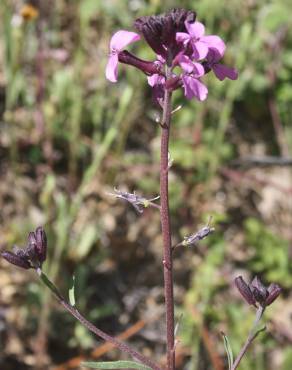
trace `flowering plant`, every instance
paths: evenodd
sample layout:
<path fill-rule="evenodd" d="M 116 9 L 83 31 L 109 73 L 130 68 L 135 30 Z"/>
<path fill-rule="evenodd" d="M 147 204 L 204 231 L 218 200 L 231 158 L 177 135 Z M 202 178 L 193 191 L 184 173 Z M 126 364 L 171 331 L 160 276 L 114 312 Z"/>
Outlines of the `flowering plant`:
<path fill-rule="evenodd" d="M 52 292 L 63 307 L 86 327 L 99 337 L 130 355 L 136 361 L 119 361 L 112 363 L 87 363 L 86 367 L 110 369 L 131 368 L 139 369 L 168 370 L 175 370 L 175 354 L 176 348 L 174 318 L 173 273 L 173 254 L 177 247 L 193 247 L 215 230 L 209 223 L 200 230 L 184 238 L 181 242 L 174 246 L 172 244 L 171 226 L 169 209 L 168 176 L 171 165 L 169 158 L 169 141 L 172 112 L 172 93 L 177 89 L 182 88 L 187 99 L 195 98 L 199 101 L 203 101 L 207 98 L 208 90 L 202 81 L 203 76 L 212 71 L 221 82 L 226 78 L 233 80 L 237 79 L 238 75 L 236 70 L 221 63 L 226 49 L 224 41 L 218 35 L 205 35 L 205 28 L 203 24 L 197 21 L 195 12 L 182 9 L 173 9 L 165 14 L 154 16 L 140 17 L 135 21 L 134 26 L 139 33 L 122 30 L 116 32 L 112 37 L 110 43 L 110 53 L 106 69 L 106 78 L 112 82 L 117 82 L 119 62 L 133 66 L 146 74 L 148 83 L 153 88 L 154 98 L 163 110 L 161 121 L 160 191 L 159 196 L 149 199 L 139 195 L 115 189 L 112 195 L 131 204 L 140 215 L 144 209 L 150 206 L 160 211 L 163 246 L 163 257 L 162 264 L 164 275 L 164 284 L 166 323 L 166 354 L 167 360 L 166 368 L 140 353 L 127 344 L 97 328 L 82 315 L 75 306 L 75 298 L 68 303 L 58 289 L 42 271 L 42 264 L 46 261 L 47 245 L 47 239 L 43 228 L 39 227 L 33 232 L 29 233 L 27 246 L 21 250 L 15 246 L 13 252 L 5 251 L 1 253 L 2 257 L 12 264 L 25 269 L 34 269 L 42 281 Z M 255 323 L 246 341 L 234 362 L 230 346 L 226 344 L 229 366 L 229 370 L 235 370 L 249 347 L 260 331 L 256 327 L 266 308 L 279 296 L 281 289 L 277 284 L 271 284 L 267 289 L 257 277 L 248 285 L 240 275 L 235 280 L 235 284 L 246 301 L 257 308 Z M 143 60 L 124 49 L 128 45 L 139 40 L 142 35 L 156 55 L 156 59 L 152 61 Z M 224 334 L 224 340 L 227 344 L 227 338 Z M 160 204 L 155 203 L 159 198 Z"/>

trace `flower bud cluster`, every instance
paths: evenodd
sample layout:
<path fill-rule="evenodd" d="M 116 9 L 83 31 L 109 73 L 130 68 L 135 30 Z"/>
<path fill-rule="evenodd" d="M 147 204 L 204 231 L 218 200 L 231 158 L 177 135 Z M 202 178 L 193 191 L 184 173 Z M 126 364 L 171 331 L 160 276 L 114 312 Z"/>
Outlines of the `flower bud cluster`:
<path fill-rule="evenodd" d="M 253 305 L 257 308 L 257 302 L 260 306 L 264 307 L 268 306 L 275 301 L 275 300 L 280 294 L 282 290 L 280 286 L 274 283 L 270 284 L 267 289 L 257 276 L 254 278 L 250 284 L 247 284 L 241 276 L 240 276 L 235 279 L 235 284 L 237 288 L 241 294 L 248 304 Z"/>
<path fill-rule="evenodd" d="M 26 269 L 35 268 L 33 269 L 41 268 L 42 264 L 46 260 L 47 248 L 47 240 L 45 231 L 42 227 L 38 227 L 34 232 L 30 232 L 28 236 L 28 243 L 26 247 L 22 249 L 15 246 L 13 248 L 13 252 L 7 251 L 2 252 L 0 255 L 10 263 L 19 267 Z"/>

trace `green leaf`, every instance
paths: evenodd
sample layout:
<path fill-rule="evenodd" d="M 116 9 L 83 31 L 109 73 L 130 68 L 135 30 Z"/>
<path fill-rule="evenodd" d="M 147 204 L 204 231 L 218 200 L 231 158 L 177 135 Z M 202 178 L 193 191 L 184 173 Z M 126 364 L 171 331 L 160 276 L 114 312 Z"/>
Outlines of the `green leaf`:
<path fill-rule="evenodd" d="M 97 369 L 134 369 L 151 370 L 151 368 L 139 363 L 131 361 L 115 361 L 113 362 L 86 362 L 82 363 L 82 366 L 85 367 Z"/>
<path fill-rule="evenodd" d="M 72 306 L 74 307 L 76 303 L 75 298 L 75 275 L 73 275 L 72 278 L 71 287 L 69 289 L 69 301 L 71 305 Z"/>
<path fill-rule="evenodd" d="M 228 337 L 222 332 L 221 333 L 222 337 L 223 335 L 224 345 L 227 354 L 228 360 L 228 366 L 229 370 L 231 370 L 233 362 L 233 355 L 229 340 L 228 341 Z"/>

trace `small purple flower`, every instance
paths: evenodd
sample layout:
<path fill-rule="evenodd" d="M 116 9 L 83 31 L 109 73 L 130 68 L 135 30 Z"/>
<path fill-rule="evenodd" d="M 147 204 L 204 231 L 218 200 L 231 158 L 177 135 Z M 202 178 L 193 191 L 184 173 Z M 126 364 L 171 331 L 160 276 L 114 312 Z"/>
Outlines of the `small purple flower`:
<path fill-rule="evenodd" d="M 106 78 L 112 82 L 117 82 L 118 68 L 118 60 L 119 62 L 118 56 L 121 51 L 128 45 L 140 39 L 140 35 L 136 33 L 123 30 L 119 30 L 112 37 L 110 43 L 110 54 L 108 62 L 106 68 Z"/>
<path fill-rule="evenodd" d="M 21 249 L 15 246 L 13 248 L 13 252 L 7 251 L 2 252 L 0 255 L 10 263 L 25 269 L 34 268 L 36 269 L 41 267 L 46 258 L 47 246 L 47 240 L 45 232 L 42 227 L 38 227 L 34 232 L 30 232 L 28 236 L 28 244 L 25 248 Z"/>
<path fill-rule="evenodd" d="M 193 61 L 186 55 L 181 54 L 176 58 L 177 63 L 182 67 L 183 73 L 181 77 L 185 95 L 189 99 L 196 97 L 200 102 L 206 99 L 208 93 L 208 89 L 206 87 L 198 78 L 203 76 L 205 72 L 204 67 L 199 63 Z"/>
<path fill-rule="evenodd" d="M 200 60 L 204 59 L 207 55 L 210 48 L 214 48 L 223 57 L 225 50 L 225 44 L 222 39 L 218 36 L 214 35 L 204 36 L 205 32 L 205 28 L 203 24 L 199 22 L 195 22 L 191 23 L 186 20 L 185 25 L 188 33 L 177 32 L 176 39 L 178 42 L 182 42 L 185 47 L 189 45 L 191 46 L 193 54 L 192 55 L 195 60 Z"/>
<path fill-rule="evenodd" d="M 223 57 L 214 49 L 210 49 L 206 58 L 206 62 L 204 62 L 204 66 L 207 73 L 209 71 L 212 69 L 214 72 L 217 78 L 221 81 L 225 79 L 226 78 L 228 78 L 232 80 L 236 80 L 238 77 L 238 73 L 235 69 L 219 63 L 219 60 Z"/>
<path fill-rule="evenodd" d="M 263 307 L 269 306 L 278 297 L 282 290 L 280 286 L 274 283 L 270 284 L 268 288 L 265 287 L 258 277 L 255 277 L 250 284 L 247 284 L 241 276 L 240 276 L 235 279 L 235 284 L 237 288 L 241 294 L 248 303 L 257 307 L 256 303 L 259 303 Z"/>

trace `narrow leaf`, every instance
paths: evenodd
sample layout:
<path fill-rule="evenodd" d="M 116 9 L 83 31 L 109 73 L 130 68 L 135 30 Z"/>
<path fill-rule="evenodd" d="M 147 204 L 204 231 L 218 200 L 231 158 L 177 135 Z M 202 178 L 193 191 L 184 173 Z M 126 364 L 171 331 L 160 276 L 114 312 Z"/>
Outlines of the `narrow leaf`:
<path fill-rule="evenodd" d="M 131 361 L 116 361 L 112 362 L 84 362 L 82 363 L 82 367 L 86 367 L 96 369 L 134 369 L 151 370 L 151 368 L 140 363 L 135 362 Z"/>
<path fill-rule="evenodd" d="M 72 306 L 74 307 L 76 303 L 75 298 L 75 275 L 73 275 L 72 278 L 71 287 L 69 289 L 69 301 L 71 305 Z"/>
<path fill-rule="evenodd" d="M 233 369 L 232 368 L 233 360 L 233 355 L 229 340 L 228 339 L 228 338 L 222 331 L 221 334 L 223 336 L 224 346 L 227 354 L 228 360 L 228 366 L 229 370 Z"/>

